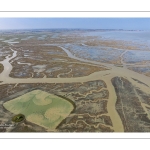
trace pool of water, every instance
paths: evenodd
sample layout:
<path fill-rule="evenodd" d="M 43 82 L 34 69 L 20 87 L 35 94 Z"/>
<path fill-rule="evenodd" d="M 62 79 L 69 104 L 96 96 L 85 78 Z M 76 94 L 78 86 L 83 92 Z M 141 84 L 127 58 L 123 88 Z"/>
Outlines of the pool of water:
<path fill-rule="evenodd" d="M 96 61 L 100 61 L 104 62 L 117 60 L 119 56 L 120 56 L 123 51 L 124 50 L 115 50 L 112 48 L 107 48 L 107 51 L 104 47 L 96 46 L 86 46 L 75 44 L 67 44 L 66 43 L 65 48 L 70 50 L 70 51 L 76 55 L 77 55 L 82 58 L 88 59 Z"/>
<path fill-rule="evenodd" d="M 100 37 L 104 39 L 115 40 L 121 40 L 128 41 L 141 42 L 148 43 L 146 44 L 150 45 L 150 31 L 103 31 L 105 32 L 99 31 L 90 31 L 92 32 L 88 32 L 84 33 L 84 36 L 93 36 Z"/>
<path fill-rule="evenodd" d="M 129 51 L 125 54 L 124 55 L 124 61 L 128 63 L 133 63 L 145 61 L 150 61 L 150 51 Z"/>

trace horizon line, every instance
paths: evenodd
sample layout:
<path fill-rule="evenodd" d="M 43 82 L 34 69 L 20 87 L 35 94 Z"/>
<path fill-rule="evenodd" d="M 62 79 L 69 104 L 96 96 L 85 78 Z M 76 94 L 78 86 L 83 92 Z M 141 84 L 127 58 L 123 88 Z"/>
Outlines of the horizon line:
<path fill-rule="evenodd" d="M 146 28 L 145 30 L 143 29 L 123 29 L 117 28 L 119 29 L 115 28 L 22 28 L 18 29 L 0 29 L 0 31 L 3 30 L 7 31 L 10 30 L 114 30 L 129 31 L 146 31 Z"/>

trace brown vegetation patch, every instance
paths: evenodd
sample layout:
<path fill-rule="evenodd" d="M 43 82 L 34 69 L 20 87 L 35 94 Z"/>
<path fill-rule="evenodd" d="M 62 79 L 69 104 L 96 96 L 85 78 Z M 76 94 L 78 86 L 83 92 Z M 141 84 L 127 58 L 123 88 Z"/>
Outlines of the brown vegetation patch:
<path fill-rule="evenodd" d="M 135 88 L 127 79 L 120 77 L 116 77 L 112 79 L 112 83 L 115 88 L 115 89 L 117 96 L 116 109 L 122 121 L 124 127 L 124 131 L 127 132 L 149 132 L 150 130 L 150 128 L 147 128 L 147 124 L 149 124 L 150 122 L 149 118 L 146 116 L 148 115 L 144 108 L 142 103 L 150 104 L 149 103 L 149 101 L 150 95 L 146 95 L 146 93 Z"/>
<path fill-rule="evenodd" d="M 8 84 L 0 85 L 0 97 L 1 101 L 0 107 L 3 107 L 2 104 L 12 99 L 16 98 L 29 92 L 37 89 L 57 95 L 62 96 L 60 97 L 71 99 L 74 103 L 75 109 L 58 127 L 56 131 L 61 132 L 69 131 L 70 132 L 77 132 L 81 131 L 82 132 L 110 132 L 114 131 L 108 126 L 112 126 L 112 123 L 110 117 L 105 115 L 107 112 L 107 100 L 100 99 L 100 92 L 103 91 L 102 88 L 106 88 L 106 85 L 104 81 L 100 80 L 94 80 L 96 81 L 92 81 L 81 83 L 64 83 L 58 84 L 60 83 L 54 84 L 43 83 L 27 84 Z M 38 126 L 25 120 L 24 119 L 23 123 L 19 123 L 18 125 L 11 129 L 9 130 L 12 132 L 42 132 L 40 131 L 46 132 L 42 127 Z M 1 111 L 0 119 L 2 119 L 4 123 L 11 122 L 13 115 L 4 108 Z M 77 120 L 77 125 L 76 126 L 71 123 L 73 121 L 69 123 L 65 123 L 66 119 L 67 121 L 72 120 L 73 120 L 72 116 L 80 116 Z M 96 94 L 99 98 L 98 98 L 93 95 L 92 97 L 91 93 Z M 87 100 L 85 99 L 86 95 L 91 97 Z M 70 126 L 74 126 L 71 130 Z M 66 126 L 63 129 L 62 126 Z M 81 128 L 85 126 L 85 129 Z M 82 120 L 80 121 L 78 123 L 78 120 Z M 6 131 L 2 131 L 7 132 L 7 128 Z"/>
<path fill-rule="evenodd" d="M 0 65 L 0 73 L 2 73 L 4 69 L 4 67 L 1 63 Z"/>

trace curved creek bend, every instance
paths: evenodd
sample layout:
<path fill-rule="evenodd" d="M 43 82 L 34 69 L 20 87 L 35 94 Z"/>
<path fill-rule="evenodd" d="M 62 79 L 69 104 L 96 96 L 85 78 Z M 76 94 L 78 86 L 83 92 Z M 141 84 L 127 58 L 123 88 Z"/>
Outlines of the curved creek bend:
<path fill-rule="evenodd" d="M 4 68 L 3 72 L 0 75 L 0 81 L 2 81 L 2 83 L 0 83 L 0 85 L 5 84 L 9 84 L 16 83 L 14 84 L 23 83 L 67 83 L 80 82 L 84 82 L 96 80 L 102 80 L 106 83 L 109 94 L 108 104 L 107 105 L 108 113 L 112 121 L 114 131 L 117 132 L 123 132 L 124 130 L 121 119 L 120 118 L 115 108 L 115 106 L 117 98 L 114 87 L 111 82 L 111 79 L 117 76 L 120 77 L 126 78 L 127 79 L 135 86 L 143 90 L 147 93 L 149 93 L 150 89 L 150 78 L 142 74 L 137 73 L 131 70 L 129 70 L 125 67 L 116 67 L 115 65 L 111 64 L 104 63 L 93 61 L 88 60 L 76 57 L 70 51 L 63 47 L 59 46 L 57 47 L 59 47 L 65 51 L 67 53 L 68 57 L 87 63 L 104 66 L 106 68 L 110 70 L 95 72 L 87 76 L 82 77 L 66 78 L 39 78 L 28 78 L 24 79 L 18 78 L 13 78 L 9 77 L 9 75 L 12 69 L 12 64 L 11 66 L 10 60 L 11 60 L 17 56 L 17 51 L 16 51 L 11 48 L 9 48 L 13 51 L 13 55 L 10 57 L 11 56 L 7 56 L 5 60 L 1 61 L 0 63 L 3 64 Z M 144 83 L 148 85 L 149 87 L 143 85 L 139 83 L 132 79 L 133 78 L 139 80 Z"/>

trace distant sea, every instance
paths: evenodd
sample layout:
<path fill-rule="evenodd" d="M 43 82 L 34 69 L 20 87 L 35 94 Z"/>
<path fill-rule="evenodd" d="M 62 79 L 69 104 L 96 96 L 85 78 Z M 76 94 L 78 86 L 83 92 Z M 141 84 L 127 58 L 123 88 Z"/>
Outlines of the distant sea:
<path fill-rule="evenodd" d="M 102 39 L 111 40 L 118 40 L 129 41 L 140 44 L 140 43 L 142 44 L 146 44 L 144 45 L 150 46 L 150 31 L 128 31 L 122 30 L 124 31 L 94 31 L 86 32 L 85 35 L 90 36 L 98 36 L 102 38 Z"/>

